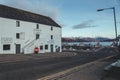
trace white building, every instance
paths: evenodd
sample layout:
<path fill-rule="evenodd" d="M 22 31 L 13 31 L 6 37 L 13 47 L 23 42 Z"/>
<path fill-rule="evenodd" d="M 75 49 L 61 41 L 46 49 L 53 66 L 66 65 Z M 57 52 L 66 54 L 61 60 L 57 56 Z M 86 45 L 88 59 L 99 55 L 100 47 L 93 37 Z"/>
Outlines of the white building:
<path fill-rule="evenodd" d="M 50 18 L 50 17 L 37 14 L 26 11 L 25 11 L 18 9 L 10 7 L 4 5 L 0 5 L 0 54 L 13 54 L 22 53 L 24 52 L 26 54 L 32 53 L 34 52 L 34 48 L 37 47 L 39 48 L 39 53 L 52 52 L 57 52 L 57 51 L 61 52 L 61 26 L 60 26 L 54 21 Z"/>

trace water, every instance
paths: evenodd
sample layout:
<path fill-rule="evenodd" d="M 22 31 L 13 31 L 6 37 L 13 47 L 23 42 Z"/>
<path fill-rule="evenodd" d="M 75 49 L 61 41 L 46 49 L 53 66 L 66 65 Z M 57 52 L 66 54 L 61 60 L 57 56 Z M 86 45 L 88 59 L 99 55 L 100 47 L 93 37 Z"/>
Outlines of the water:
<path fill-rule="evenodd" d="M 63 42 L 63 44 L 67 44 L 71 45 L 78 44 L 89 44 L 94 45 L 98 43 L 96 42 Z M 100 45 L 105 46 L 109 46 L 114 42 L 99 42 Z"/>

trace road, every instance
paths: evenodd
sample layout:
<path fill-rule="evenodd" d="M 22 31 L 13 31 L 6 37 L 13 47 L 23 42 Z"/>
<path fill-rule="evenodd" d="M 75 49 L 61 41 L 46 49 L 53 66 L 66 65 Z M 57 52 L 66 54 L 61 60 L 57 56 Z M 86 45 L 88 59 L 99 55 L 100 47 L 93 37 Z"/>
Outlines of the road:
<path fill-rule="evenodd" d="M 32 60 L 32 59 L 28 61 L 11 62 L 5 63 L 0 63 L 0 80 L 35 80 L 37 79 L 48 75 L 51 74 L 61 71 L 80 65 L 94 61 L 98 59 L 113 55 L 116 55 L 117 53 L 115 49 L 113 48 L 104 48 L 99 51 L 97 52 L 90 52 L 82 53 L 78 52 L 75 56 L 69 57 L 71 56 L 66 57 L 52 58 L 48 58 L 40 60 L 34 60 L 36 59 Z"/>

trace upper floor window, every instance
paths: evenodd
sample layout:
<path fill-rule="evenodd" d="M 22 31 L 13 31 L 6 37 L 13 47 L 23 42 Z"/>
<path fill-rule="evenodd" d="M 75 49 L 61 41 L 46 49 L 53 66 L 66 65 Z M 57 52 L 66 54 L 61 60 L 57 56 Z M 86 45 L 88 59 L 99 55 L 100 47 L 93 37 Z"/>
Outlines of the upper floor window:
<path fill-rule="evenodd" d="M 16 33 L 16 39 L 19 39 L 20 37 L 20 33 Z"/>
<path fill-rule="evenodd" d="M 53 35 L 51 35 L 51 39 L 53 39 Z"/>
<path fill-rule="evenodd" d="M 39 29 L 39 24 L 37 24 L 36 27 L 36 29 Z"/>
<path fill-rule="evenodd" d="M 51 31 L 53 31 L 53 27 L 51 27 Z"/>
<path fill-rule="evenodd" d="M 16 21 L 16 26 L 19 27 L 20 27 L 20 21 Z"/>
<path fill-rule="evenodd" d="M 39 39 L 40 35 L 39 37 L 39 34 L 36 34 L 36 40 Z"/>

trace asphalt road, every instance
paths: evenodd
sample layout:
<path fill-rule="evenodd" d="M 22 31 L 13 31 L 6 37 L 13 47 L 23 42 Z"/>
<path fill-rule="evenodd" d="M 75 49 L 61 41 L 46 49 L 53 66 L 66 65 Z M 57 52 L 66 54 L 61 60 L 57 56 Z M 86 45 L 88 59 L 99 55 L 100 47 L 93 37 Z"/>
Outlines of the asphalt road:
<path fill-rule="evenodd" d="M 95 61 L 95 60 L 109 56 L 118 54 L 115 49 L 111 48 L 104 48 L 99 51 L 97 52 L 90 52 L 82 53 L 78 52 L 75 56 L 69 57 L 71 56 L 67 57 L 52 58 L 48 59 L 50 58 L 39 60 L 35 60 L 23 61 L 8 63 L 0 63 L 0 80 L 35 80 L 42 77 L 47 76 L 47 75 L 52 74 L 57 72 L 62 71 L 69 68 L 74 67 L 78 65 L 80 65 L 91 62 L 91 61 Z"/>

